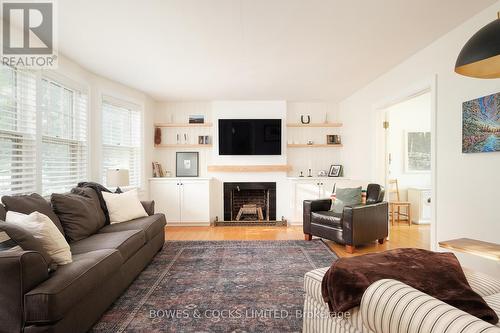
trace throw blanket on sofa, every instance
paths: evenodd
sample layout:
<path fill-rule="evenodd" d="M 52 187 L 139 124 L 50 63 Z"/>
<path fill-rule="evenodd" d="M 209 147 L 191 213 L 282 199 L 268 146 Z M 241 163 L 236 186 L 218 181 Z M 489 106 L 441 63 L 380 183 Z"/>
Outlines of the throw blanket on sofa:
<path fill-rule="evenodd" d="M 82 182 L 78 183 L 77 187 L 87 187 L 91 188 L 95 190 L 98 196 L 101 208 L 103 210 L 105 217 L 106 222 L 105 223 L 106 225 L 110 224 L 110 219 L 108 210 L 104 199 L 101 192 L 103 191 L 105 192 L 112 193 L 112 192 L 99 183 L 91 182 Z"/>
<path fill-rule="evenodd" d="M 370 254 L 348 258 L 342 258 L 335 261 L 323 277 L 322 284 L 322 292 L 323 298 L 328 304 L 331 312 L 343 312 L 360 305 L 362 297 L 366 289 L 374 282 L 383 279 L 393 279 L 398 280 L 429 295 L 492 324 L 496 324 L 499 320 L 496 314 L 477 293 L 472 290 L 456 257 L 451 253 L 440 253 L 419 249 L 409 249 L 390 250 L 380 253 Z"/>

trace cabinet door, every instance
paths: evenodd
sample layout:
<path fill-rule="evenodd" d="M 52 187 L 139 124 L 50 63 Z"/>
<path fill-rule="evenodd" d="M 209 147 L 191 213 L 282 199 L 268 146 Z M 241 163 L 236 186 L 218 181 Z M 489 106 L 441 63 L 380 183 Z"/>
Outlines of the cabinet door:
<path fill-rule="evenodd" d="M 209 222 L 210 218 L 209 185 L 209 181 L 197 181 L 181 180 L 181 218 L 182 222 Z"/>
<path fill-rule="evenodd" d="M 314 200 L 318 199 L 320 194 L 320 190 L 318 185 L 319 181 L 301 182 L 303 181 L 295 183 L 295 198 L 294 202 L 295 210 L 295 220 L 301 221 L 303 216 L 303 200 Z"/>
<path fill-rule="evenodd" d="M 180 192 L 178 182 L 174 181 L 154 181 L 150 183 L 150 189 L 151 199 L 155 201 L 155 211 L 166 215 L 167 222 L 178 222 L 181 220 L 180 213 Z"/>

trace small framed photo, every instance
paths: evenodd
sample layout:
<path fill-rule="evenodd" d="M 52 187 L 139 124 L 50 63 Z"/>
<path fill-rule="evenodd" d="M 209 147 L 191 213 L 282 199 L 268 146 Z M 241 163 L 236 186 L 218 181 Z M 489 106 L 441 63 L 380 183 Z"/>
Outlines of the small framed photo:
<path fill-rule="evenodd" d="M 341 143 L 340 136 L 338 135 L 327 135 L 327 144 L 339 144 Z"/>
<path fill-rule="evenodd" d="M 328 177 L 340 177 L 342 173 L 342 165 L 331 165 L 328 175 Z"/>
<path fill-rule="evenodd" d="M 205 137 L 203 136 L 198 136 L 198 144 L 201 144 L 199 145 L 205 144 Z"/>
<path fill-rule="evenodd" d="M 199 152 L 176 152 L 176 177 L 199 177 Z"/>
<path fill-rule="evenodd" d="M 189 115 L 189 124 L 203 124 L 204 122 L 204 115 Z"/>

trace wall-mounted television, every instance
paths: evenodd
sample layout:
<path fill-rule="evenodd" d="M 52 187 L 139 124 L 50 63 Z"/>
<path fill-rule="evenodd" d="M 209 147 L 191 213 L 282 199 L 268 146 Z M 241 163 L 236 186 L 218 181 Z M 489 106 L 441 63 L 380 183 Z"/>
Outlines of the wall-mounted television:
<path fill-rule="evenodd" d="M 281 155 L 281 143 L 282 123 L 281 119 L 219 119 L 218 123 L 219 145 L 219 155 Z"/>

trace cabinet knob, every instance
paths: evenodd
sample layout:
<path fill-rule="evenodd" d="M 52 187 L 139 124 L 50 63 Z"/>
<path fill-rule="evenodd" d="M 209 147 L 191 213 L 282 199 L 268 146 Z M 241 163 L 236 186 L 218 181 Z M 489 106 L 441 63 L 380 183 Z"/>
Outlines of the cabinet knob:
<path fill-rule="evenodd" d="M 428 198 L 427 200 L 427 204 L 428 202 L 430 204 L 431 202 L 431 198 Z"/>

